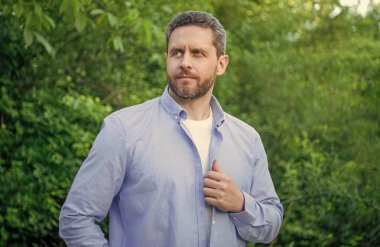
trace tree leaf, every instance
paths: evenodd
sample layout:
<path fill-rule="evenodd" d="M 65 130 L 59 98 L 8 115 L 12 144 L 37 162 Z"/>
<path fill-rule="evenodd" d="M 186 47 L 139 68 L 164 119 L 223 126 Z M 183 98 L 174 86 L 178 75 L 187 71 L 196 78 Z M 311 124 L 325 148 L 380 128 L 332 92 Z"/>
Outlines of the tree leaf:
<path fill-rule="evenodd" d="M 68 9 L 70 9 L 70 0 L 63 0 L 61 4 L 59 9 L 59 13 L 61 14 L 65 12 L 67 12 Z"/>
<path fill-rule="evenodd" d="M 80 32 L 84 30 L 87 24 L 87 20 L 85 15 L 83 14 L 78 14 L 75 20 L 75 25 L 76 29 Z"/>
<path fill-rule="evenodd" d="M 16 3 L 13 7 L 13 10 L 15 13 L 17 17 L 21 17 L 24 13 L 24 5 L 20 3 L 17 4 Z"/>
<path fill-rule="evenodd" d="M 24 43 L 25 41 L 26 46 L 28 46 L 32 44 L 34 39 L 34 37 L 33 32 L 29 29 L 28 28 L 24 28 L 23 33 Z"/>
<path fill-rule="evenodd" d="M 105 11 L 101 9 L 95 9 L 91 10 L 90 14 L 93 15 L 99 15 L 105 13 Z"/>
<path fill-rule="evenodd" d="M 25 26 L 28 27 L 32 26 L 33 18 L 33 13 L 31 12 L 30 11 L 26 17 L 25 22 Z"/>
<path fill-rule="evenodd" d="M 111 13 L 107 13 L 107 17 L 110 25 L 111 27 L 115 27 L 118 23 L 118 20 L 116 16 Z"/>
<path fill-rule="evenodd" d="M 114 49 L 121 52 L 124 52 L 124 46 L 122 40 L 120 36 L 116 36 L 112 38 Z"/>
<path fill-rule="evenodd" d="M 49 16 L 45 14 L 43 14 L 44 19 L 47 21 L 52 28 L 55 28 L 55 23 L 53 19 Z"/>
<path fill-rule="evenodd" d="M 38 42 L 42 44 L 47 52 L 51 55 L 53 55 L 53 48 L 51 44 L 39 33 L 38 32 L 34 32 L 34 36 L 35 36 Z"/>

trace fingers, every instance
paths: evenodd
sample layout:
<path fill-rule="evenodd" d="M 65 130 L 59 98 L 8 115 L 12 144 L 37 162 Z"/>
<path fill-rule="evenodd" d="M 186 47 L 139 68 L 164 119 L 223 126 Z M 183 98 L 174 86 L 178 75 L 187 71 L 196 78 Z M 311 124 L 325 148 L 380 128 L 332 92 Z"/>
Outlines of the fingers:
<path fill-rule="evenodd" d="M 229 178 L 223 171 L 219 166 L 218 161 L 216 160 L 214 160 L 212 167 L 212 171 L 210 171 L 208 172 L 206 177 L 204 180 L 204 186 L 207 187 L 224 190 L 225 188 L 225 183 L 223 182 L 229 182 L 230 179 Z"/>
<path fill-rule="evenodd" d="M 224 193 L 218 190 L 210 188 L 204 188 L 205 198 L 205 202 L 209 205 L 214 206 L 224 211 L 228 211 L 227 207 L 226 206 L 225 197 Z"/>
<path fill-rule="evenodd" d="M 222 170 L 220 169 L 218 161 L 215 159 L 212 166 L 212 170 L 218 172 Z"/>
<path fill-rule="evenodd" d="M 208 173 L 204 180 L 204 188 L 205 202 L 209 205 L 214 206 L 223 211 L 239 212 L 242 211 L 244 203 L 244 198 L 243 194 L 236 184 L 220 167 L 217 160 L 215 160 L 212 166 L 212 170 L 208 172 Z"/>
<path fill-rule="evenodd" d="M 228 211 L 221 208 L 220 207 L 217 199 L 212 197 L 205 197 L 205 201 L 208 205 L 213 206 L 214 206 L 220 209 L 221 210 L 226 211 Z"/>
<path fill-rule="evenodd" d="M 225 180 L 229 179 L 228 178 L 222 169 L 221 169 L 217 160 L 214 160 L 212 167 L 212 170 L 208 172 L 206 177 L 211 179 L 219 181 Z"/>
<path fill-rule="evenodd" d="M 224 182 L 228 180 L 218 180 L 207 177 L 207 178 L 204 179 L 204 187 L 215 189 L 217 189 L 223 191 L 227 190 L 228 184 L 227 182 Z"/>
<path fill-rule="evenodd" d="M 220 168 L 218 160 L 215 159 L 212 166 L 212 171 L 213 171 L 224 174 L 224 171 Z"/>
<path fill-rule="evenodd" d="M 224 174 L 217 172 L 213 171 L 209 171 L 211 172 L 208 172 L 206 178 L 207 178 L 218 181 L 223 181 L 228 179 L 228 177 Z"/>
<path fill-rule="evenodd" d="M 204 188 L 205 198 L 205 202 L 209 205 L 214 206 L 223 211 L 238 212 L 239 212 L 243 211 L 244 207 L 244 196 L 242 191 L 238 190 L 234 192 L 230 191 L 228 191 L 224 192 L 216 189 L 208 188 Z"/>
<path fill-rule="evenodd" d="M 207 197 L 216 198 L 214 199 L 219 198 L 223 198 L 224 196 L 224 192 L 211 188 L 204 188 L 204 192 L 206 199 Z"/>

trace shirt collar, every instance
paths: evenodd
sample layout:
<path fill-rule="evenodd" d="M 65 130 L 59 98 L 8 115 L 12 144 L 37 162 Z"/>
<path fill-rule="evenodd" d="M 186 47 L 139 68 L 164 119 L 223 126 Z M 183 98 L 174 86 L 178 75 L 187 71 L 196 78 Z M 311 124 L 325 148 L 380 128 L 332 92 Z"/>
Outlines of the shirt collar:
<path fill-rule="evenodd" d="M 173 99 L 169 93 L 169 90 L 167 85 L 160 99 L 160 101 L 162 105 L 165 110 L 175 121 L 179 123 L 181 119 L 187 119 L 187 112 Z M 212 109 L 214 125 L 219 128 L 223 123 L 225 119 L 225 115 L 222 108 L 217 100 L 213 95 L 210 102 L 210 105 Z"/>

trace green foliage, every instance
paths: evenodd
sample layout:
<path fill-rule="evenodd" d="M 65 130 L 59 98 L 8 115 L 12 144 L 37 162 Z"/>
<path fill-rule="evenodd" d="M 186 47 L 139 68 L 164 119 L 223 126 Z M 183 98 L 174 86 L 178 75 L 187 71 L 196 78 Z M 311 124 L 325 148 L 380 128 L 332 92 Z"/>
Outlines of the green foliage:
<path fill-rule="evenodd" d="M 336 18 L 329 17 L 333 6 L 327 3 L 321 4 L 318 12 L 310 6 L 310 2 L 296 1 L 278 4 L 269 1 L 259 4 L 251 3 L 245 12 L 238 8 L 236 13 L 228 6 L 229 11 L 227 16 L 252 16 L 246 26 L 240 23 L 240 30 L 245 30 L 243 35 L 232 36 L 231 65 L 238 68 L 236 73 L 225 80 L 234 91 L 225 98 L 225 91 L 218 91 L 229 110 L 258 128 L 266 145 L 277 190 L 284 203 L 285 211 L 283 228 L 274 246 L 374 246 L 380 243 L 379 227 L 380 219 L 379 205 L 380 199 L 379 188 L 375 181 L 379 181 L 379 173 L 377 155 L 380 150 L 379 134 L 380 78 L 379 62 L 380 52 L 379 31 L 376 27 L 380 20 L 378 15 L 370 14 L 365 18 L 351 14 L 344 10 Z M 224 13 L 222 9 L 228 7 L 221 6 L 220 13 Z"/>
<path fill-rule="evenodd" d="M 0 207 L 0 233 L 1 237 L 0 246 L 48 246 L 57 245 L 62 242 L 57 235 L 57 221 L 60 209 L 78 167 L 87 153 L 104 116 L 111 112 L 111 107 L 102 105 L 99 98 L 81 95 L 70 89 L 70 82 L 58 75 L 53 79 L 44 77 L 38 67 L 40 59 L 45 59 L 47 63 L 52 59 L 41 49 L 30 50 L 22 48 L 22 33 L 9 28 L 1 30 L 0 36 L 2 43 L 1 55 L 2 59 L 0 83 L 1 96 L 0 103 L 0 174 L 0 195 L 2 203 Z M 0 17 L 1 26 L 10 26 L 14 25 L 11 18 Z"/>
<path fill-rule="evenodd" d="M 228 32 L 228 50 L 230 63 L 227 73 L 218 80 L 215 93 L 225 110 L 253 125 L 260 132 L 268 154 L 272 176 L 278 193 L 285 207 L 284 223 L 281 232 L 271 246 L 375 246 L 380 244 L 380 191 L 378 182 L 380 178 L 378 155 L 380 148 L 380 110 L 380 8 L 376 6 L 364 17 L 351 12 L 342 5 L 340 14 L 330 15 L 339 1 L 274 1 L 270 0 L 229 2 L 216 0 L 169 3 L 165 1 L 100 1 L 78 0 L 50 1 L 21 1 L 4 1 L 0 11 L 0 171 L 0 246 L 63 246 L 57 234 L 59 211 L 74 177 L 100 127 L 102 119 L 113 110 L 141 102 L 160 95 L 165 84 L 165 26 L 176 12 L 191 9 L 200 9 L 212 12 L 222 21 Z"/>

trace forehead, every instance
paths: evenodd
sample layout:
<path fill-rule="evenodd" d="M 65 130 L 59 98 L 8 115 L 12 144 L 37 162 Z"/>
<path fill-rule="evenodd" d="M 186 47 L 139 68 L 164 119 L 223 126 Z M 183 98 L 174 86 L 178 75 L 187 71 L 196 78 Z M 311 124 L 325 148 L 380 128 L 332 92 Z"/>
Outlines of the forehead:
<path fill-rule="evenodd" d="M 214 47 L 213 40 L 213 33 L 210 28 L 206 28 L 195 26 L 189 25 L 191 26 L 185 26 L 177 27 L 172 33 L 169 40 L 168 46 L 169 50 L 172 47 L 179 47 L 188 45 L 193 46 L 205 48 L 210 48 Z"/>

